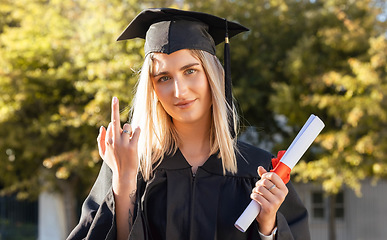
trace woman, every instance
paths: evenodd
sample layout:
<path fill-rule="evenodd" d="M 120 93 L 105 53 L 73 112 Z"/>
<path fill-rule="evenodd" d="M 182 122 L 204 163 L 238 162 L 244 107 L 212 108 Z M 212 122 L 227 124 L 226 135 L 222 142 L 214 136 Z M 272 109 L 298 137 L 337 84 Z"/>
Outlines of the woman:
<path fill-rule="evenodd" d="M 224 70 L 215 55 L 215 45 L 222 41 L 218 36 L 228 33 L 231 37 L 247 29 L 242 26 L 208 14 L 168 9 L 148 9 L 138 15 L 121 35 L 118 40 L 145 37 L 145 57 L 132 108 L 132 121 L 121 128 L 119 120 L 119 105 L 117 97 L 112 99 L 112 119 L 107 129 L 101 127 L 97 140 L 100 154 L 104 162 L 97 180 L 83 206 L 81 220 L 68 239 L 228 239 L 309 239 L 307 213 L 290 182 L 286 185 L 275 173 L 265 171 L 271 169 L 271 155 L 267 152 L 236 140 L 232 133 L 236 129 L 237 117 L 233 107 L 227 103 L 224 91 Z M 260 214 L 244 234 L 232 226 L 252 198 L 262 206 Z M 260 178 L 256 174 L 257 167 Z"/>

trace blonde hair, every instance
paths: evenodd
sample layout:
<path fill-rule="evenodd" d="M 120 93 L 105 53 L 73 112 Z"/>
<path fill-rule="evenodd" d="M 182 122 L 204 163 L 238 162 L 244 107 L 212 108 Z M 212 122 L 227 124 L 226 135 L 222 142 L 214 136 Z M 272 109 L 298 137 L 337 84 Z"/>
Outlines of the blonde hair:
<path fill-rule="evenodd" d="M 131 123 L 133 127 L 139 126 L 141 130 L 138 145 L 138 154 L 140 162 L 139 169 L 146 181 L 151 178 L 153 170 L 163 159 L 164 155 L 175 153 L 178 147 L 179 140 L 177 132 L 172 122 L 171 118 L 166 112 L 158 100 L 153 87 L 151 76 L 153 69 L 153 53 L 146 56 L 142 67 L 131 110 Z M 233 174 L 237 173 L 236 152 L 236 137 L 232 138 L 229 130 L 228 119 L 228 111 L 230 111 L 234 120 L 234 130 L 237 134 L 238 124 L 238 117 L 234 105 L 230 106 L 226 103 L 224 92 L 224 71 L 222 66 L 217 57 L 205 51 L 199 50 L 189 50 L 193 57 L 197 58 L 201 63 L 205 72 L 212 94 L 212 105 L 211 109 L 212 113 L 210 132 L 210 155 L 219 151 L 218 157 L 222 159 L 223 173 L 229 172 Z"/>

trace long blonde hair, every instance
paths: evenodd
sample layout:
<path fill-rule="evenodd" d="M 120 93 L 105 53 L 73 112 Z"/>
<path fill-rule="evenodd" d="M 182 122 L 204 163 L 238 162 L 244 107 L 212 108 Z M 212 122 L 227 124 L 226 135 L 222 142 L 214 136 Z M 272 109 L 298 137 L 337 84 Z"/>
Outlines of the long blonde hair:
<path fill-rule="evenodd" d="M 151 75 L 153 70 L 153 53 L 146 56 L 142 67 L 131 110 L 131 123 L 133 127 L 139 126 L 141 130 L 138 145 L 138 153 L 140 162 L 139 169 L 145 180 L 149 180 L 152 176 L 153 168 L 159 164 L 163 159 L 164 155 L 175 153 L 178 147 L 179 139 L 175 128 L 170 117 L 161 105 L 156 96 L 151 79 Z M 236 137 L 232 138 L 229 130 L 227 110 L 231 111 L 234 122 L 234 129 L 237 134 L 238 122 L 238 116 L 234 106 L 229 106 L 226 102 L 224 92 L 224 71 L 222 66 L 217 57 L 205 51 L 199 50 L 189 50 L 193 57 L 197 58 L 201 63 L 206 74 L 212 94 L 212 105 L 211 109 L 212 113 L 210 132 L 210 153 L 211 155 L 219 151 L 218 157 L 222 159 L 223 173 L 229 172 L 233 174 L 237 173 L 236 152 Z"/>

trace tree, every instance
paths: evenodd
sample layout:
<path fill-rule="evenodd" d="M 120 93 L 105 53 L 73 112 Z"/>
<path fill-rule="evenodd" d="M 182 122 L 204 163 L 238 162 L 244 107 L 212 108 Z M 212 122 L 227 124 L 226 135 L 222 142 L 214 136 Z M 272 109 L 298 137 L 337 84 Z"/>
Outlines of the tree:
<path fill-rule="evenodd" d="M 272 99 L 271 103 L 276 112 L 288 116 L 289 124 L 296 126 L 301 124 L 311 112 L 315 112 L 323 118 L 326 124 L 324 131 L 318 139 L 319 147 L 312 156 L 313 161 L 301 163 L 296 170 L 299 179 L 310 180 L 323 180 L 324 189 L 334 193 L 338 191 L 342 185 L 347 185 L 360 194 L 359 180 L 363 179 L 368 176 L 385 177 L 386 173 L 380 170 L 379 166 L 384 166 L 385 162 L 382 156 L 387 146 L 382 136 L 386 130 L 385 125 L 386 117 L 384 92 L 386 87 L 386 76 L 387 42 L 385 36 L 385 23 L 377 21 L 378 9 L 372 7 L 371 1 L 337 3 L 336 1 L 326 1 L 320 14 L 314 14 L 309 21 L 312 24 L 318 24 L 324 21 L 324 26 L 318 27 L 313 35 L 306 33 L 298 43 L 288 54 L 286 72 L 289 82 L 275 84 L 276 94 Z M 285 103 L 297 103 L 298 108 Z M 323 20 L 321 14 L 326 17 Z"/>
<path fill-rule="evenodd" d="M 344 186 L 348 186 L 361 196 L 361 181 L 367 177 L 371 177 L 375 179 L 387 177 L 385 157 L 387 146 L 385 138 L 386 130 L 386 103 L 387 71 L 386 64 L 387 56 L 386 23 L 377 19 L 383 8 L 379 8 L 373 1 L 326 1 L 317 3 L 322 7 L 309 13 L 308 25 L 313 27 L 304 32 L 303 36 L 292 49 L 288 51 L 285 74 L 287 82 L 275 83 L 276 94 L 271 99 L 271 105 L 277 114 L 282 114 L 288 117 L 288 124 L 295 127 L 294 134 L 310 113 L 314 112 L 324 120 L 326 126 L 312 150 L 293 171 L 296 175 L 296 180 L 321 182 L 324 190 L 328 193 L 332 208 L 335 194 Z M 334 215 L 330 215 L 330 239 L 335 239 L 334 220 Z"/>
<path fill-rule="evenodd" d="M 110 113 L 110 100 L 113 94 L 120 98 L 122 107 L 129 103 L 132 94 L 131 90 L 136 81 L 136 74 L 130 67 L 138 67 L 141 57 L 141 42 L 116 43 L 115 39 L 127 23 L 139 10 L 140 6 L 133 1 L 124 4 L 119 1 L 64 1 L 11 1 L 2 3 L 8 8 L 2 8 L 6 13 L 1 23 L 0 48 L 1 61 L 0 68 L 0 87 L 1 91 L 0 102 L 0 154 L 0 182 L 3 187 L 2 193 L 18 192 L 18 198 L 32 198 L 37 196 L 42 189 L 59 190 L 63 193 L 68 205 L 69 220 L 68 227 L 72 228 L 77 218 L 75 210 L 77 196 L 85 196 L 99 169 L 100 161 L 96 147 L 97 127 L 108 124 Z M 125 111 L 121 120 L 128 120 Z"/>

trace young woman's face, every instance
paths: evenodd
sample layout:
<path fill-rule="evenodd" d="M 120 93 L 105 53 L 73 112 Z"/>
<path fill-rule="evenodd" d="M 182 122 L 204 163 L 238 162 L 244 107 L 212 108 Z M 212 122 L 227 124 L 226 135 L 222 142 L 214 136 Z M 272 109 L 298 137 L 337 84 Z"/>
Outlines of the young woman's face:
<path fill-rule="evenodd" d="M 198 59 L 192 56 L 189 50 L 179 50 L 169 55 L 161 53 L 155 53 L 153 60 L 153 76 L 151 76 L 155 92 L 160 102 L 167 113 L 172 117 L 174 122 L 189 123 L 202 123 L 202 121 L 210 121 L 212 100 L 209 84 L 204 70 L 202 65 Z"/>

